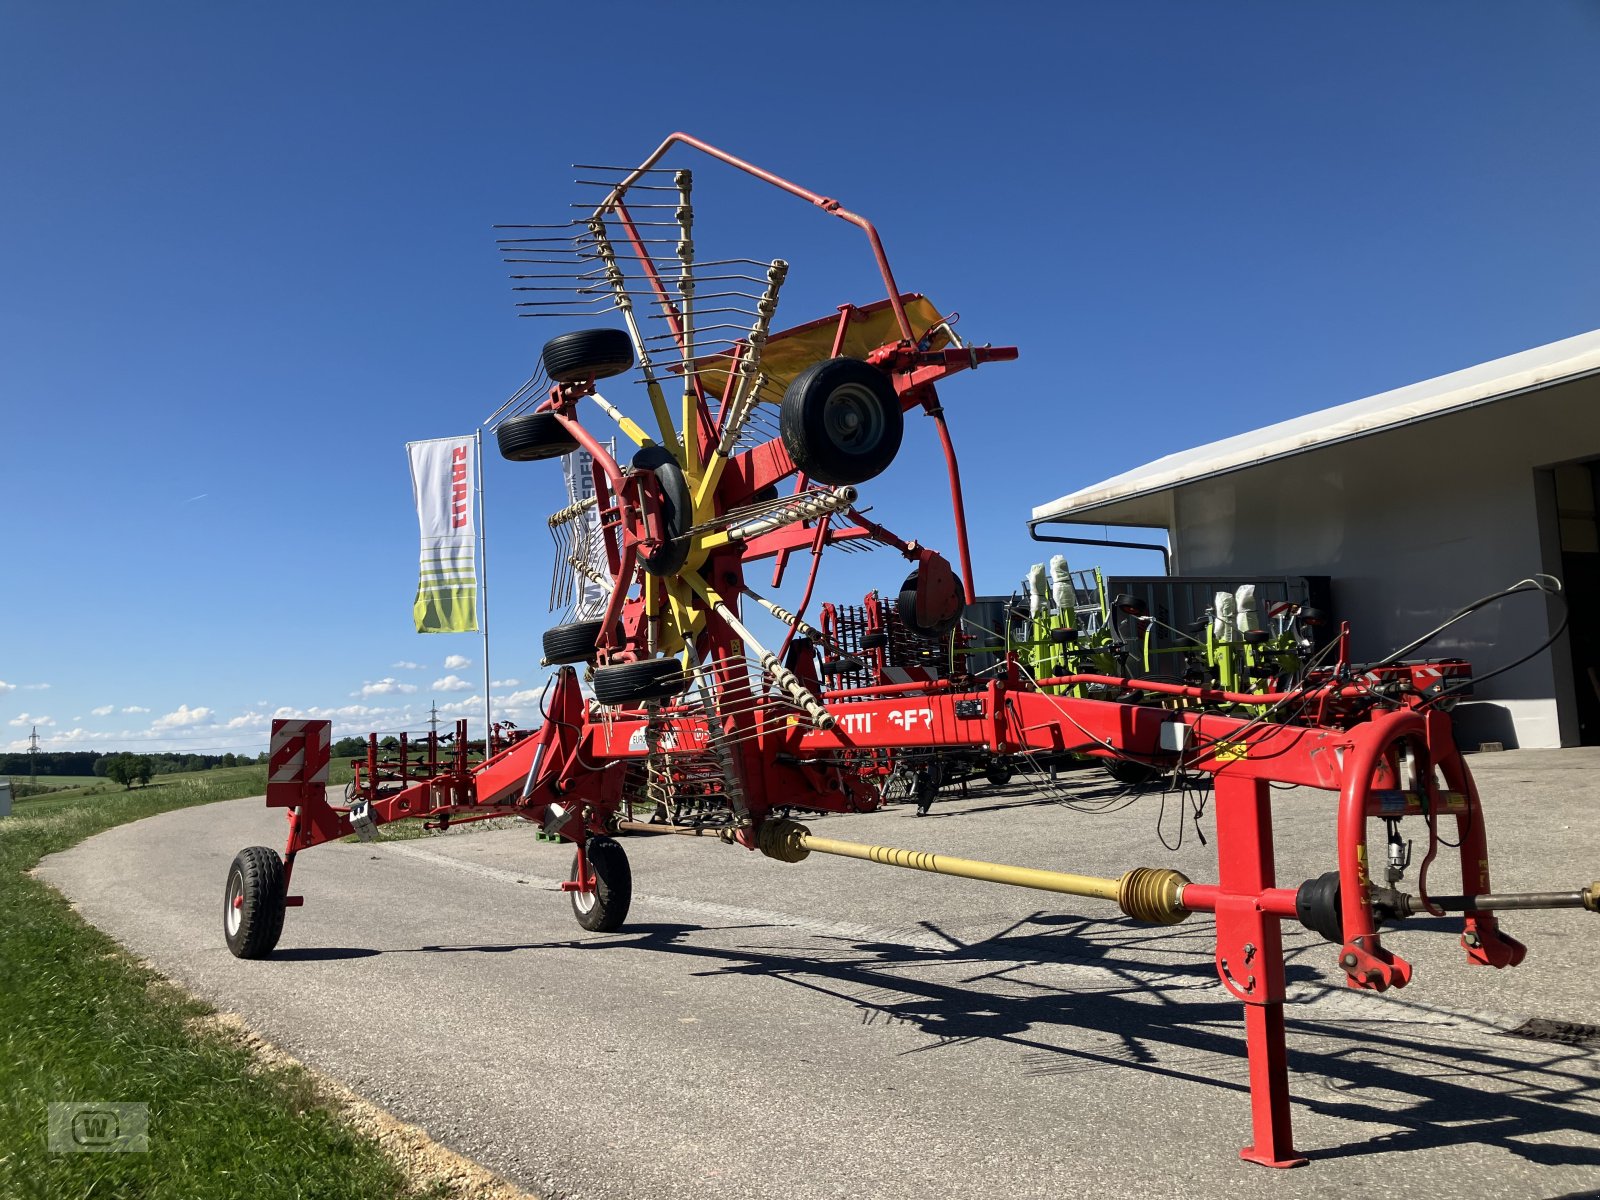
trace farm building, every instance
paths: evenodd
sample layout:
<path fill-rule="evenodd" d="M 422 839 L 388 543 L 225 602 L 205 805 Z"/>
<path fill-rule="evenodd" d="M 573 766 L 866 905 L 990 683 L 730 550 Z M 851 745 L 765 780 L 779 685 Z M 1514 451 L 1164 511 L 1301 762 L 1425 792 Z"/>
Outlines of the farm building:
<path fill-rule="evenodd" d="M 1480 684 L 1456 712 L 1458 736 L 1465 747 L 1496 740 L 1508 748 L 1600 744 L 1600 636 L 1593 616 L 1600 605 L 1600 538 L 1596 497 L 1600 474 L 1600 330 L 1177 453 L 1039 506 L 1029 522 L 1036 534 L 1075 524 L 1166 530 L 1173 576 L 1330 576 L 1332 618 L 1351 622 L 1354 657 L 1377 659 L 1437 625 L 1469 602 L 1538 572 L 1561 578 L 1572 621 L 1567 632 L 1525 664 Z M 1416 655 L 1466 657 L 1480 676 L 1531 651 L 1550 636 L 1561 620 L 1561 603 L 1530 593 L 1487 607 L 1452 627 Z"/>

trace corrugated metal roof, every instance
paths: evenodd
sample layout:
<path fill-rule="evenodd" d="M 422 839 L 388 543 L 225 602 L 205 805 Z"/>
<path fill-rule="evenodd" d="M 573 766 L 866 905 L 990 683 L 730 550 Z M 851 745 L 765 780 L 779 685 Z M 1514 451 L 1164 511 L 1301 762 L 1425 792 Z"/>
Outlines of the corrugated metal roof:
<path fill-rule="evenodd" d="M 1118 524 L 1115 513 L 1099 511 L 1118 503 L 1322 447 L 1521 394 L 1552 383 L 1600 371 L 1600 329 L 1458 371 L 1173 454 L 1035 508 L 1032 520 L 1088 520 L 1094 523 Z"/>

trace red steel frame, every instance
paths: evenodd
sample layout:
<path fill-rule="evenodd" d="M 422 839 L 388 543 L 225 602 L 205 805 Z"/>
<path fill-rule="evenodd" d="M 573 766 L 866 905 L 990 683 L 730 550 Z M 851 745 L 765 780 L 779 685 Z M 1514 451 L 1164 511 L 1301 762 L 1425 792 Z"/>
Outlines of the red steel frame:
<path fill-rule="evenodd" d="M 852 812 L 878 803 L 876 788 L 861 767 L 881 751 L 971 747 L 997 754 L 1048 752 L 1124 758 L 1214 775 L 1219 869 L 1217 883 L 1188 883 L 1181 895 L 1185 909 L 1216 913 L 1216 969 L 1222 985 L 1245 1006 L 1254 1138 L 1242 1157 L 1278 1168 L 1304 1162 L 1293 1147 L 1284 1030 L 1284 968 L 1279 924 L 1296 913 L 1297 891 L 1275 883 L 1270 783 L 1295 784 L 1338 793 L 1337 856 L 1344 935 L 1338 958 L 1350 987 L 1376 991 L 1405 985 L 1412 969 L 1382 945 L 1365 851 L 1366 822 L 1375 817 L 1424 816 L 1430 824 L 1430 862 L 1437 850 L 1436 819 L 1455 818 L 1464 894 L 1490 892 L 1484 825 L 1470 773 L 1452 739 L 1447 718 L 1418 696 L 1375 699 L 1370 680 L 1328 682 L 1293 697 L 1317 723 L 1279 723 L 1207 711 L 1205 705 L 1277 703 L 1287 698 L 1077 674 L 1023 686 L 1013 660 L 1004 675 L 968 692 L 940 680 L 818 692 L 833 719 L 831 728 L 816 727 L 785 700 L 758 701 L 727 720 L 743 790 L 743 812 L 728 838 L 752 849 L 775 807 Z M 445 822 L 515 815 L 575 844 L 575 890 L 593 890 L 584 843 L 616 827 L 629 768 L 647 757 L 645 709 L 592 710 L 573 667 L 562 667 L 547 694 L 544 724 L 469 766 L 460 729 L 453 763 L 440 763 L 435 746 L 425 778 L 381 781 L 375 739 L 350 806 L 329 805 L 324 784 L 305 771 L 274 774 L 266 803 L 290 810 L 286 873 L 300 850 L 405 817 Z M 921 349 L 874 226 L 832 201 L 682 133 L 671 135 L 601 206 L 621 220 L 677 333 L 672 303 L 621 200 L 627 186 L 675 144 L 689 145 L 859 226 L 868 236 L 901 337 L 868 357 L 890 375 L 905 411 L 921 406 L 937 423 L 949 476 L 966 599 L 974 594 L 958 463 L 934 384 L 959 370 L 1017 356 L 1013 348 Z M 592 385 L 555 385 L 543 404 L 593 457 L 601 520 L 614 587 L 599 649 L 603 665 L 650 656 L 643 597 L 631 595 L 637 563 L 662 541 L 650 472 L 625 472 L 573 415 L 577 401 Z M 747 563 L 774 557 L 776 583 L 790 554 L 808 549 L 814 557 L 802 612 L 815 582 L 815 558 L 828 542 L 869 535 L 914 555 L 929 554 L 852 512 L 845 527 L 797 525 L 711 551 L 699 569 L 706 584 L 737 609 Z M 797 473 L 780 440 L 742 452 L 728 465 L 715 494 L 719 514 Z M 759 698 L 766 689 L 747 665 L 737 633 L 709 609 L 695 648 L 723 687 Z M 1493 912 L 1468 910 L 1462 938 L 1469 962 L 1497 967 L 1517 964 L 1524 948 L 1499 930 Z M 702 709 L 668 704 L 653 717 L 676 734 L 666 755 L 705 753 L 712 739 Z M 1181 707 L 1075 698 L 1038 689 L 1103 682 Z M 716 433 L 696 376 L 701 456 L 709 453 Z M 841 306 L 835 349 L 859 308 Z M 1402 747 L 1412 778 L 1400 779 Z"/>
<path fill-rule="evenodd" d="M 1471 775 L 1452 739 L 1446 715 L 1429 708 L 1398 708 L 1347 728 L 1277 724 L 1205 712 L 1061 696 L 1013 688 L 997 679 L 978 692 L 960 693 L 938 682 L 856 689 L 833 698 L 841 720 L 832 731 L 787 724 L 754 742 L 759 783 L 748 791 L 751 823 L 736 838 L 746 846 L 773 807 L 792 804 L 844 812 L 865 803 L 846 770 L 790 765 L 778 757 L 812 758 L 911 748 L 972 747 L 998 753 L 1066 751 L 1109 757 L 1107 748 L 1155 763 L 1176 764 L 1180 754 L 1163 748 L 1163 727 L 1181 726 L 1191 751 L 1181 752 L 1185 767 L 1214 775 L 1219 872 L 1216 884 L 1191 883 L 1182 890 L 1186 909 L 1215 912 L 1217 978 L 1245 1007 L 1254 1136 L 1243 1157 L 1273 1167 L 1305 1161 L 1293 1149 L 1284 1029 L 1284 974 L 1280 922 L 1296 915 L 1296 889 L 1277 887 L 1274 870 L 1270 783 L 1295 784 L 1339 793 L 1337 843 L 1345 937 L 1338 959 L 1350 987 L 1377 992 L 1406 984 L 1411 967 L 1380 942 L 1365 854 L 1366 826 L 1370 818 L 1432 814 L 1456 820 L 1463 894 L 1486 894 L 1491 890 L 1484 827 Z M 388 794 L 366 793 L 375 824 L 406 818 L 523 816 L 578 846 L 581 880 L 588 876 L 580 854 L 585 837 L 605 832 L 618 812 L 627 765 L 643 758 L 643 712 L 592 720 L 571 667 L 558 675 L 545 725 L 470 772 L 448 772 Z M 317 784 L 269 794 L 268 804 L 294 804 L 289 853 L 353 832 L 347 811 L 329 806 Z M 1461 940 L 1469 962 L 1496 967 L 1516 965 L 1525 954 L 1522 945 L 1500 931 L 1493 913 L 1468 910 Z M 668 710 L 682 754 L 705 746 L 705 727 L 689 709 Z M 1404 744 L 1415 776 L 1407 785 L 1398 777 L 1398 749 Z M 1097 682 L 1098 676 L 1067 676 L 1047 683 Z M 1328 686 L 1320 698 L 1336 702 L 1345 688 Z M 1160 690 L 1159 685 L 1122 680 L 1128 687 Z"/>

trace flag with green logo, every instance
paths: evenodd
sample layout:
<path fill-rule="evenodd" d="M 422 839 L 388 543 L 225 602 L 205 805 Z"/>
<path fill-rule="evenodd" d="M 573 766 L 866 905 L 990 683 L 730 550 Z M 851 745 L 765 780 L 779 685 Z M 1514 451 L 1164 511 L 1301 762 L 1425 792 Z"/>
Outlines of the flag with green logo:
<path fill-rule="evenodd" d="M 475 434 L 462 437 L 409 442 L 407 446 L 421 537 L 418 588 L 414 605 L 414 620 L 418 633 L 472 632 L 478 629 L 475 530 Z"/>

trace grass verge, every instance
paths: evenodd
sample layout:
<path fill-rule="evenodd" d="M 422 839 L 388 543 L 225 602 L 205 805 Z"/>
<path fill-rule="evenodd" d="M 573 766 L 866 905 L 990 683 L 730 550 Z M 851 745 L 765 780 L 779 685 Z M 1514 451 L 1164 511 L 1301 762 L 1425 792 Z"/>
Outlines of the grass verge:
<path fill-rule="evenodd" d="M 373 1141 L 350 1130 L 309 1073 L 296 1065 L 263 1063 L 247 1045 L 208 1026 L 210 1007 L 182 994 L 77 916 L 58 893 L 25 874 L 43 857 L 112 826 L 167 810 L 265 792 L 265 767 L 255 766 L 168 777 L 134 791 L 31 800 L 0 821 L 0 1197 L 187 1199 L 194 1197 L 390 1198 L 449 1195 L 443 1184 L 418 1191 Z M 149 1105 L 149 1153 L 49 1154 L 46 1149 L 46 1105 L 58 1101 L 128 1101 Z"/>

